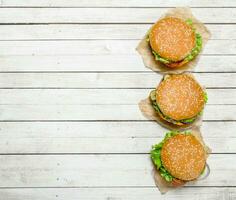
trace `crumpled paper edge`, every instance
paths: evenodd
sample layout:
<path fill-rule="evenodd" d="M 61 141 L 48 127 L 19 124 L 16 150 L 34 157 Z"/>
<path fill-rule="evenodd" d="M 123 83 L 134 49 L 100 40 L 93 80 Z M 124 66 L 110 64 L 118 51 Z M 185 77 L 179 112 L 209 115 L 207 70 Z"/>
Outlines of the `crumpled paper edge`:
<path fill-rule="evenodd" d="M 203 180 L 206 178 L 207 178 L 210 172 L 208 173 L 206 177 L 201 178 L 201 176 L 195 180 L 186 182 L 184 184 L 177 187 L 172 186 L 172 185 L 173 184 L 169 183 L 162 178 L 159 172 L 156 168 L 154 164 L 153 165 L 153 171 L 152 171 L 155 183 L 162 195 L 163 194 L 164 194 L 171 190 L 174 190 L 178 188 L 184 187 L 185 184 L 193 183 L 197 183 L 195 182 Z M 200 141 L 204 148 L 206 153 L 207 159 L 210 153 L 211 153 L 211 149 L 207 146 L 203 140 L 203 138 L 200 130 L 199 127 L 195 127 L 192 129 L 190 129 L 191 133 Z M 208 166 L 209 168 L 209 165 Z"/>
<path fill-rule="evenodd" d="M 154 71 L 157 71 L 161 73 L 180 73 L 189 70 L 193 71 L 194 68 L 197 64 L 199 60 L 201 55 L 200 55 L 210 37 L 211 37 L 211 33 L 210 32 L 204 24 L 196 19 L 193 15 L 189 7 L 178 7 L 178 8 L 174 8 L 167 11 L 167 13 L 163 15 L 160 19 L 162 18 L 169 17 L 175 17 L 179 18 L 183 20 L 186 20 L 190 18 L 193 22 L 193 26 L 196 30 L 196 32 L 200 33 L 202 37 L 203 44 L 202 45 L 202 49 L 201 51 L 194 59 L 183 66 L 179 68 L 169 68 L 160 62 L 156 61 L 153 54 L 148 42 L 146 40 L 149 30 L 146 34 L 142 40 L 141 40 L 136 49 L 141 56 L 144 64 L 146 67 Z"/>

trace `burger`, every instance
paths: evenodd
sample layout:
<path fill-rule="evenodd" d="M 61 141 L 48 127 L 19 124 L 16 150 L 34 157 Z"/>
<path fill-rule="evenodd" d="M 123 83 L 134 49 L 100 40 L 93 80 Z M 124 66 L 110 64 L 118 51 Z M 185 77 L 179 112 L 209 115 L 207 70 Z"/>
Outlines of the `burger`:
<path fill-rule="evenodd" d="M 193 26 L 191 18 L 185 21 L 181 19 L 172 17 L 167 17 L 160 20 L 155 24 L 153 26 L 150 31 L 148 35 L 148 41 L 151 49 L 156 61 L 160 62 L 171 68 L 177 68 L 182 66 L 195 58 L 199 53 L 202 48 L 202 38 L 200 34 L 196 32 Z"/>
<path fill-rule="evenodd" d="M 163 179 L 168 183 L 173 186 L 179 186 L 184 184 L 188 181 L 196 180 L 204 171 L 206 164 L 207 153 L 202 143 L 190 132 L 168 132 L 165 137 L 160 143 L 153 146 L 151 152 L 151 158 L 156 168 Z"/>
<path fill-rule="evenodd" d="M 206 93 L 200 85 L 196 81 L 192 75 L 188 74 L 176 74 L 174 75 L 166 75 L 162 80 L 156 89 L 151 91 L 149 97 L 153 108 L 161 119 L 171 124 L 173 124 L 179 127 L 183 126 L 190 125 L 203 113 L 203 110 L 208 98 Z"/>

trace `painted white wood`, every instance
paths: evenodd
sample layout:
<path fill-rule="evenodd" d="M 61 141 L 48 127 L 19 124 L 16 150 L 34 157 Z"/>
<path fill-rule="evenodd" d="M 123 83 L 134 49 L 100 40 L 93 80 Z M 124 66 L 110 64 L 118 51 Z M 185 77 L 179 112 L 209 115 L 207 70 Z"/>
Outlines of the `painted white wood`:
<path fill-rule="evenodd" d="M 5 72 L 22 72 L 26 71 L 35 72 L 42 72 L 40 71 L 49 72 L 58 72 L 56 71 L 65 72 L 91 72 L 118 71 L 143 71 L 150 72 L 150 69 L 144 67 L 143 63 L 140 57 L 136 55 L 89 55 L 67 56 L 60 55 L 56 56 L 36 56 L 32 55 L 24 56 L 11 56 L 0 56 L 0 71 Z M 202 55 L 197 66 L 194 69 L 194 71 L 201 72 L 230 72 L 235 71 L 236 60 L 236 56 L 224 56 Z"/>
<path fill-rule="evenodd" d="M 137 105 L 19 105 L 0 105 L 0 121 L 28 120 L 147 120 L 141 113 Z M 204 120 L 236 120 L 235 111 L 236 113 L 236 105 L 207 105 L 203 117 Z"/>
<path fill-rule="evenodd" d="M 0 11 L 0 23 L 8 24 L 9 23 L 153 23 L 165 13 L 167 9 L 165 8 L 100 8 L 2 8 Z M 205 23 L 236 23 L 236 14 L 234 8 L 193 8 L 192 11 L 195 16 L 201 21 Z"/>
<path fill-rule="evenodd" d="M 51 40 L 57 40 L 68 39 L 73 40 L 80 39 L 78 40 L 87 39 L 85 40 L 94 39 L 139 39 L 143 38 L 147 31 L 151 26 L 150 24 L 99 24 L 101 25 L 93 24 L 59 24 L 52 24 L 48 25 L 13 25 L 9 25 L 1 26 L 0 33 L 0 40 Z M 235 26 L 234 24 L 208 24 L 207 26 L 212 34 L 211 39 L 236 39 Z"/>
<path fill-rule="evenodd" d="M 236 195 L 235 188 L 202 188 L 197 188 L 187 187 L 173 191 L 171 191 L 164 195 L 161 195 L 157 188 L 150 187 L 152 188 L 36 188 L 18 189 L 20 188 L 12 189 L 0 189 L 0 195 L 4 196 L 5 200 L 21 200 L 22 198 L 26 200 L 43 200 L 56 200 L 60 199 L 61 200 L 65 199 L 76 200 L 80 199 L 89 200 L 93 199 L 100 200 L 111 200 L 115 199 L 130 200 L 141 200 L 145 199 L 152 200 L 164 200 L 168 199 L 175 200 L 197 200 L 201 199 L 214 200 L 231 200 L 235 199 Z"/>
<path fill-rule="evenodd" d="M 140 41 L 141 40 L 77 40 L 75 41 L 0 41 L 1 56 L 5 56 L 12 55 L 16 56 L 29 55 L 34 56 L 38 55 L 43 56 L 48 55 L 46 56 L 62 55 L 66 56 L 85 55 L 134 55 L 132 54 L 139 55 L 135 49 Z M 207 44 L 202 53 L 202 54 L 207 55 L 217 55 L 221 56 L 230 54 L 235 55 L 236 49 L 236 45 L 235 40 L 210 40 Z"/>
<path fill-rule="evenodd" d="M 0 155 L 0 187 L 11 187 L 0 189 L 0 199 L 8 200 L 55 199 L 166 199 L 236 199 L 235 188 L 227 188 L 228 185 L 236 187 L 235 176 L 236 142 L 235 135 L 236 121 L 235 90 L 236 84 L 235 69 L 235 29 L 236 15 L 235 10 L 236 2 L 231 0 L 221 1 L 216 0 L 210 1 L 176 1 L 133 0 L 129 1 L 105 0 L 84 1 L 24 0 L 1 0 L 0 7 L 23 7 L 21 8 L 0 8 L 0 23 L 6 24 L 0 27 L 0 72 L 44 72 L 42 73 L 0 73 L 0 88 L 12 88 L 0 90 L 0 154 L 27 154 L 25 155 Z M 148 95 L 149 89 L 127 89 L 131 88 L 154 88 L 162 77 L 145 68 L 135 49 L 138 42 L 150 25 L 160 17 L 167 9 L 154 7 L 170 7 L 188 5 L 196 7 L 192 9 L 196 17 L 205 22 L 212 33 L 212 37 L 204 51 L 196 71 L 209 73 L 197 73 L 196 77 L 205 87 L 224 88 L 228 89 L 208 89 L 209 101 L 205 111 L 202 131 L 205 140 L 215 154 L 210 156 L 211 175 L 205 180 L 192 185 L 203 187 L 186 188 L 161 196 L 154 184 L 151 171 L 152 167 L 148 153 L 152 144 L 159 141 L 167 130 L 154 123 L 146 120 L 139 111 L 137 102 Z M 43 120 L 65 120 L 64 122 L 39 122 Z M 37 187 L 80 187 L 74 188 L 37 188 Z M 18 40 L 48 40 L 46 41 L 16 41 Z M 221 186 L 216 188 L 204 188 L 204 186 Z M 17 188 L 13 187 L 36 187 L 31 189 Z M 53 154 L 77 154 L 75 155 L 44 155 Z M 126 89 L 102 89 L 100 88 L 128 88 Z M 96 73 L 107 71 L 117 73 Z M 45 88 L 68 88 L 66 89 L 47 89 Z M 22 122 L 22 120 L 34 120 L 31 122 Z M 98 152 L 104 155 L 90 155 Z M 131 122 L 121 120 L 141 120 Z M 33 25 L 27 23 L 46 23 Z M 95 72 L 93 73 L 75 73 L 77 72 Z M 113 8 L 97 8 L 99 7 L 115 7 Z M 128 73 L 130 72 L 143 71 L 138 73 Z M 25 25 L 15 25 L 21 22 Z M 64 23 L 47 25 L 49 23 Z M 32 153 L 41 155 L 26 155 Z M 8 119 L 12 122 L 3 122 Z M 102 120 L 115 120 L 111 122 Z M 96 23 L 91 25 L 85 23 Z M 20 120 L 15 122 L 10 120 Z M 71 122 L 66 120 L 76 120 Z"/>
<path fill-rule="evenodd" d="M 134 187 L 151 186 L 155 186 L 152 174 L 153 165 L 152 164 L 149 155 L 115 154 L 117 155 L 35 155 L 23 155 L 19 156 L 15 155 L 1 155 L 0 158 L 1 165 L 0 166 L 0 187 L 109 187 L 126 187 L 130 186 Z M 211 173 L 208 178 L 188 185 L 197 186 L 235 186 L 236 184 L 234 172 L 235 172 L 235 166 L 236 154 L 224 154 L 226 155 L 216 154 L 211 154 L 207 161 L 211 169 Z"/>
<path fill-rule="evenodd" d="M 124 138 L 130 139 L 135 138 L 162 138 L 168 130 L 158 125 L 154 122 L 141 122 L 143 121 L 135 122 L 118 121 L 110 122 L 106 122 L 101 122 L 0 122 L 0 137 L 2 141 L 4 138 L 13 139 L 20 139 L 24 138 L 29 139 L 48 139 L 52 141 L 54 139 L 62 139 L 85 138 L 89 139 L 100 138 L 105 138 L 109 139 Z M 235 138 L 236 122 L 232 122 L 228 121 L 222 122 L 223 121 L 213 122 L 204 121 L 201 128 L 204 138 L 224 138 L 226 139 Z"/>
<path fill-rule="evenodd" d="M 155 88 L 162 78 L 162 75 L 156 73 L 150 72 L 143 73 L 0 73 L 0 88 Z M 236 87 L 236 73 L 194 73 L 196 79 L 204 86 L 208 87 L 225 88 Z"/>
<path fill-rule="evenodd" d="M 111 89 L 88 89 L 90 90 L 82 89 L 23 89 L 19 90 L 15 89 L 0 89 L 0 96 L 5 98 L 0 98 L 0 105 L 105 105 L 137 105 L 137 102 L 147 97 L 151 90 L 152 89 L 121 89 L 117 90 Z M 236 104 L 235 100 L 236 98 L 236 89 L 207 89 L 208 99 L 208 105 L 225 104 Z"/>
<path fill-rule="evenodd" d="M 16 0 L 2 0 L 1 3 L 1 7 L 166 7 L 181 6 L 204 7 L 217 7 L 236 6 L 236 4 L 234 0 L 226 0 L 222 2 L 221 0 L 190 0 L 192 1 L 184 0 L 157 0 L 159 1 L 153 0 L 144 0 L 146 1 L 140 0 L 95 0 L 91 1 L 83 0 L 69 0 L 71 1 L 63 0 L 23 0 L 20 1 Z"/>
<path fill-rule="evenodd" d="M 0 154 L 32 154 L 45 153 L 56 154 L 65 153 L 69 154 L 78 153 L 101 153 L 105 154 L 109 153 L 133 153 L 137 154 L 144 153 L 149 153 L 151 149 L 152 145 L 161 142 L 162 138 L 123 138 L 67 138 L 69 137 L 61 138 L 40 138 L 23 138 L 25 137 L 17 138 L 9 138 L 5 137 L 0 140 Z M 236 153 L 236 138 L 227 138 L 224 137 L 220 138 L 205 138 L 205 142 L 212 148 L 212 153 Z M 93 130 L 96 131 L 96 128 Z"/>
<path fill-rule="evenodd" d="M 158 125 L 154 122 L 52 122 L 26 122 L 22 123 L 18 122 L 1 122 L 0 125 L 0 154 L 39 153 L 68 153 L 148 153 L 152 145 L 161 141 L 165 134 L 168 130 Z M 236 153 L 235 141 L 236 142 L 234 131 L 236 126 L 236 122 L 204 122 L 201 130 L 205 141 L 212 149 L 213 153 Z M 223 132 L 219 127 L 224 128 Z"/>

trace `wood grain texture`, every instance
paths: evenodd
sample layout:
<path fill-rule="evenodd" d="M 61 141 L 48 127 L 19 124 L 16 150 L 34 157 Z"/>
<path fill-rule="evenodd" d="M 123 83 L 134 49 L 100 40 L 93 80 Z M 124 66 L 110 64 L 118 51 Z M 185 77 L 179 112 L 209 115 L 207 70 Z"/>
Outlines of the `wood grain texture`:
<path fill-rule="evenodd" d="M 90 139 L 99 138 L 106 138 L 110 139 L 114 138 L 125 138 L 129 139 L 136 138 L 162 138 L 168 130 L 159 126 L 154 122 L 141 122 L 143 121 L 135 122 L 118 121 L 110 122 L 98 121 L 96 122 L 0 122 L 1 127 L 0 132 L 0 136 L 1 140 L 5 138 L 12 139 L 19 139 L 24 138 L 31 139 L 47 139 L 47 138 L 51 140 L 59 138 L 59 139 L 68 138 L 86 138 Z M 202 129 L 203 136 L 207 138 L 224 138 L 226 139 L 235 138 L 235 134 L 234 131 L 236 127 L 236 122 L 232 122 L 228 121 L 222 122 L 223 121 L 215 122 L 203 121 Z"/>
<path fill-rule="evenodd" d="M 148 153 L 152 145 L 161 141 L 165 134 L 168 130 L 159 126 L 154 122 L 120 122 L 115 122 L 22 122 L 0 122 L 0 154 L 33 154 L 31 153 L 38 154 L 59 154 L 64 153 L 68 154 L 73 153 L 131 153 Z M 233 130 L 236 128 L 236 122 L 204 122 L 201 130 L 205 141 L 212 149 L 213 153 L 236 153 L 235 142 L 235 135 Z"/>
<path fill-rule="evenodd" d="M 52 56 L 59 55 L 64 56 L 87 55 L 134 55 L 139 55 L 135 49 L 140 41 L 141 40 L 87 40 L 65 41 L 60 41 L 0 41 L 1 56 L 7 56 L 11 55 L 18 56 L 30 55 L 37 56 L 35 55 L 48 56 Z M 218 55 L 219 57 L 223 55 L 235 55 L 236 49 L 236 45 L 235 40 L 231 40 L 210 40 L 207 44 L 202 53 L 204 55 Z"/>
<path fill-rule="evenodd" d="M 159 138 L 155 137 L 151 138 L 77 138 L 73 137 L 71 138 L 66 136 L 60 138 L 54 137 L 55 138 L 49 137 L 50 138 L 42 137 L 38 136 L 38 138 L 11 138 L 5 137 L 0 140 L 0 153 L 3 154 L 100 154 L 98 153 L 107 154 L 128 154 L 126 153 L 134 154 L 138 154 L 149 153 L 151 149 L 152 145 L 159 143 L 164 137 Z M 235 146 L 236 138 L 227 138 L 223 137 L 219 138 L 209 138 L 205 137 L 205 141 L 212 149 L 212 153 L 236 153 L 236 148 Z M 162 132 L 163 137 L 165 132 Z M 93 130 L 96 131 L 96 128 Z M 119 132 L 116 133 L 119 135 Z"/>
<path fill-rule="evenodd" d="M 201 199 L 216 200 L 232 200 L 236 197 L 236 193 L 235 188 L 225 188 L 227 187 L 219 188 L 194 188 L 190 187 L 173 191 L 171 191 L 164 195 L 161 195 L 157 188 L 152 187 L 150 188 L 94 188 L 43 188 L 38 188 L 30 189 L 32 188 L 22 189 L 17 188 L 15 189 L 0 189 L 0 195 L 5 197 L 8 200 L 20 200 L 23 198 L 26 200 L 32 200 L 30 199 L 39 200 L 59 200 L 68 199 L 73 200 L 82 199 L 89 200 L 93 199 L 100 200 L 126 199 L 133 200 L 144 200 L 142 199 L 155 200 L 157 199 L 162 200 L 170 199 L 181 200 L 197 200 Z"/>
<path fill-rule="evenodd" d="M 51 24 L 49 25 L 20 25 L 9 25 L 1 26 L 0 33 L 0 40 L 74 40 L 109 39 L 131 39 L 131 40 L 143 38 L 146 33 L 150 28 L 152 24 L 98 24 L 100 25 L 94 24 Z M 208 24 L 207 27 L 210 31 L 212 35 L 210 39 L 216 40 L 229 39 L 236 40 L 235 25 L 229 24 Z"/>
<path fill-rule="evenodd" d="M 45 120 L 91 120 L 147 120 L 141 113 L 137 105 L 43 105 L 20 105 L 22 106 L 14 105 L 0 105 L 0 121 L 31 120 L 37 120 L 35 121 Z M 203 120 L 236 120 L 235 111 L 236 113 L 236 105 L 208 105 L 205 109 L 205 113 L 203 116 Z"/>
<path fill-rule="evenodd" d="M 0 11 L 0 23 L 4 24 L 31 23 L 93 23 L 153 23 L 159 18 L 166 12 L 166 8 L 104 8 L 2 8 Z M 192 11 L 197 18 L 204 23 L 236 23 L 236 14 L 233 8 L 193 8 Z"/>
<path fill-rule="evenodd" d="M 162 75 L 155 73 L 150 72 L 140 73 L 129 73 L 123 72 L 125 73 L 0 73 L 0 88 L 155 88 L 158 84 L 162 78 Z M 204 86 L 208 88 L 229 88 L 236 87 L 236 73 L 194 73 L 196 79 Z"/>
<path fill-rule="evenodd" d="M 152 89 L 121 89 L 117 90 L 113 89 L 53 89 L 0 89 L 0 96 L 5 97 L 0 99 L 0 105 L 136 105 L 142 99 L 147 98 L 151 90 Z M 222 105 L 229 104 L 233 105 L 236 104 L 235 100 L 236 98 L 236 89 L 207 89 L 208 101 L 207 105 Z M 223 96 L 225 98 L 220 98 Z"/>
<path fill-rule="evenodd" d="M 222 2 L 221 0 L 194 0 L 190 1 L 184 0 L 158 0 L 160 1 L 152 0 L 128 0 L 130 1 L 124 0 L 92 0 L 94 1 L 80 0 L 81 1 L 73 0 L 68 1 L 66 0 L 36 0 L 38 1 L 30 0 L 20 0 L 22 1 L 14 0 L 2 0 L 1 3 L 1 7 L 166 7 L 181 6 L 204 7 L 225 7 L 225 6 L 229 7 L 231 6 L 235 8 L 236 4 L 234 0 L 226 0 Z"/>
<path fill-rule="evenodd" d="M 47 56 L 41 55 L 37 56 L 33 55 L 8 55 L 4 56 L 0 56 L 0 72 L 122 72 L 126 71 L 131 72 L 136 72 L 143 71 L 150 72 L 150 69 L 144 67 L 143 63 L 141 59 L 138 55 L 74 55 L 70 56 L 62 55 L 57 55 Z M 198 64 L 194 70 L 197 72 L 232 72 L 235 70 L 236 60 L 236 56 L 216 55 L 202 55 Z M 31 54 L 28 51 L 27 54 Z"/>
<path fill-rule="evenodd" d="M 235 30 L 236 16 L 236 1 L 202 0 L 185 1 L 155 0 L 95 0 L 91 1 L 41 0 L 1 0 L 0 5 L 0 154 L 0 199 L 8 200 L 33 199 L 57 200 L 94 199 L 103 200 L 184 199 L 236 200 L 236 178 L 235 173 L 236 145 L 235 131 L 236 127 L 236 91 L 236 75 L 235 71 L 236 59 L 236 34 Z M 185 188 L 173 191 L 164 196 L 160 194 L 153 181 L 152 172 L 153 167 L 148 154 L 152 144 L 159 142 L 167 130 L 143 117 L 137 106 L 138 101 L 146 97 L 151 89 L 161 80 L 161 76 L 144 67 L 142 61 L 135 48 L 150 26 L 170 7 L 191 5 L 194 14 L 199 20 L 203 21 L 212 33 L 212 37 L 202 53 L 195 75 L 198 81 L 207 88 L 209 99 L 204 115 L 204 120 L 201 129 L 205 142 L 213 149 L 208 161 L 211 169 L 211 175 L 205 180 L 190 184 Z"/>
<path fill-rule="evenodd" d="M 0 166 L 0 187 L 151 187 L 155 186 L 151 171 L 153 168 L 149 155 L 115 154 L 117 155 L 33 155 L 1 155 L 0 158 L 1 165 Z M 190 183 L 187 185 L 196 186 L 236 186 L 235 176 L 233 174 L 235 167 L 234 163 L 236 158 L 236 154 L 211 154 L 207 161 L 211 168 L 211 173 L 208 178 L 194 183 Z"/>

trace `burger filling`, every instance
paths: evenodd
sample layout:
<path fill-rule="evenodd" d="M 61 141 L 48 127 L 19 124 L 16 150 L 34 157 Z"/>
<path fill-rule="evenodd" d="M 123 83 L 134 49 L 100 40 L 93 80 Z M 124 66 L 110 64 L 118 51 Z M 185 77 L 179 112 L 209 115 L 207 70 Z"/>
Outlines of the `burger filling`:
<path fill-rule="evenodd" d="M 181 133 L 177 132 L 172 131 L 167 133 L 166 134 L 164 138 L 161 142 L 157 144 L 152 146 L 152 149 L 150 153 L 151 154 L 151 158 L 154 164 L 162 177 L 168 182 L 172 182 L 174 178 L 165 168 L 162 163 L 161 158 L 161 152 L 163 145 L 164 144 L 166 140 L 175 135 L 179 134 Z M 189 134 L 189 132 L 185 132 L 184 134 Z"/>
<path fill-rule="evenodd" d="M 155 110 L 159 115 L 161 118 L 169 122 L 177 125 L 181 125 L 190 124 L 194 122 L 202 113 L 202 111 L 200 112 L 195 116 L 191 118 L 187 119 L 178 120 L 172 119 L 172 118 L 165 115 L 161 110 L 157 102 L 156 97 L 156 90 L 152 90 L 149 97 L 150 97 L 150 99 L 152 103 L 152 105 Z M 208 93 L 204 92 L 204 99 L 205 103 L 206 103 L 208 99 L 207 94 Z"/>
<path fill-rule="evenodd" d="M 192 60 L 198 55 L 202 48 L 202 38 L 200 34 L 195 32 L 194 28 L 193 30 L 195 33 L 195 39 L 196 37 L 195 42 L 196 40 L 195 46 L 187 56 L 182 60 L 177 62 L 177 63 L 180 62 L 188 62 Z M 156 58 L 154 59 L 165 64 L 168 64 L 175 63 L 175 61 L 172 61 L 166 58 L 161 57 L 157 52 L 153 51 L 152 52 L 154 56 Z M 186 20 L 186 22 L 187 24 L 192 26 L 192 21 L 193 20 L 190 19 Z M 147 40 L 149 43 L 149 38 Z"/>

